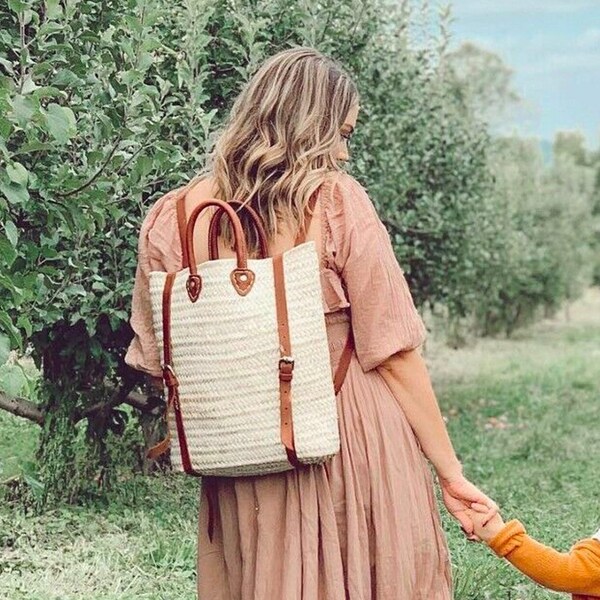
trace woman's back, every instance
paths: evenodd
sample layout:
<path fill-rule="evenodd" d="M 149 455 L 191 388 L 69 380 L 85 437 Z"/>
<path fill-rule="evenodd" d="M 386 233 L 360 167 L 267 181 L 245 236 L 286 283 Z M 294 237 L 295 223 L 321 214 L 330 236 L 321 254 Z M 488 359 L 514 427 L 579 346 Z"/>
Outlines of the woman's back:
<path fill-rule="evenodd" d="M 203 200 L 219 197 L 219 191 L 215 181 L 212 177 L 207 177 L 196 184 L 187 192 L 185 202 L 186 223 L 195 207 Z M 216 209 L 208 209 L 203 211 L 196 222 L 194 241 L 194 249 L 198 264 L 209 260 L 208 245 L 208 232 L 210 220 Z M 269 255 L 274 256 L 287 250 L 294 246 L 296 235 L 293 229 L 293 224 L 280 222 L 280 229 L 275 239 L 269 241 Z M 318 202 L 306 236 L 306 240 L 313 240 L 317 248 L 321 248 L 321 210 Z M 235 257 L 235 252 L 230 248 L 219 238 L 218 245 L 220 258 Z M 227 220 L 225 215 L 223 221 Z"/>

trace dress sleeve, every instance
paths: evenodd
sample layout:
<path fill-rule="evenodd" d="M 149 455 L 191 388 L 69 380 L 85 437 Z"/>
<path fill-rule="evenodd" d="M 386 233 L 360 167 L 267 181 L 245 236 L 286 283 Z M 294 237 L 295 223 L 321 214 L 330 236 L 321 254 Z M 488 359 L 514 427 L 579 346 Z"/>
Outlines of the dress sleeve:
<path fill-rule="evenodd" d="M 350 303 L 352 326 L 359 363 L 365 372 L 375 368 L 395 353 L 416 348 L 422 344 L 426 335 L 425 326 L 416 309 L 403 272 L 396 258 L 388 232 L 378 216 L 375 207 L 362 186 L 349 175 L 342 174 L 334 181 L 326 212 L 334 248 L 334 266 L 340 275 Z"/>
<path fill-rule="evenodd" d="M 157 270 L 167 271 L 180 269 L 181 253 L 178 243 L 178 235 L 174 203 L 169 201 L 180 189 L 169 192 L 163 196 L 150 208 L 141 225 L 138 243 L 138 259 L 132 296 L 131 316 L 129 322 L 134 332 L 134 336 L 127 350 L 124 361 L 133 368 L 156 377 L 162 377 L 160 354 L 153 325 L 149 285 L 150 271 Z"/>
<path fill-rule="evenodd" d="M 160 366 L 160 355 L 152 323 L 152 316 L 149 292 L 149 270 L 145 261 L 138 259 L 132 298 L 130 324 L 134 332 L 134 336 L 130 343 L 124 359 L 125 363 L 135 369 L 157 377 L 162 377 L 162 370 Z"/>

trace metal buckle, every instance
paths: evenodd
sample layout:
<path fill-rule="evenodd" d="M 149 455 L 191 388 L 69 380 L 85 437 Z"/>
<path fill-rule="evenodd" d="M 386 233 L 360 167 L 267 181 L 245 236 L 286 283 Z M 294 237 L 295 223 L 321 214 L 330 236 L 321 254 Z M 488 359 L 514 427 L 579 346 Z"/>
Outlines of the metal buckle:
<path fill-rule="evenodd" d="M 279 367 L 281 368 L 282 364 L 289 365 L 291 366 L 291 370 L 293 370 L 295 361 L 293 357 L 289 356 L 282 356 L 279 361 Z"/>

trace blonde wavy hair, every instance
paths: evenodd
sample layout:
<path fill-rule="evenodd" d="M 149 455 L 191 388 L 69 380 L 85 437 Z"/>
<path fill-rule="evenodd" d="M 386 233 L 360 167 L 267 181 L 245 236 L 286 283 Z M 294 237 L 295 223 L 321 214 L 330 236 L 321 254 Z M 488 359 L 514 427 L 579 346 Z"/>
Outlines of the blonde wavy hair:
<path fill-rule="evenodd" d="M 296 233 L 304 224 L 304 209 L 309 199 L 331 172 L 341 170 L 335 155 L 340 143 L 340 130 L 350 109 L 359 103 L 357 88 L 349 75 L 336 61 L 311 48 L 295 47 L 278 53 L 266 60 L 245 86 L 237 98 L 215 144 L 205 171 L 214 178 L 219 197 L 227 202 L 234 200 L 250 205 L 263 217 L 266 234 L 271 240 L 277 232 L 279 219 L 294 223 Z M 245 210 L 238 210 L 246 233 L 250 252 L 257 252 L 258 241 Z M 233 234 L 227 218 L 222 220 L 221 238 L 233 248 Z"/>

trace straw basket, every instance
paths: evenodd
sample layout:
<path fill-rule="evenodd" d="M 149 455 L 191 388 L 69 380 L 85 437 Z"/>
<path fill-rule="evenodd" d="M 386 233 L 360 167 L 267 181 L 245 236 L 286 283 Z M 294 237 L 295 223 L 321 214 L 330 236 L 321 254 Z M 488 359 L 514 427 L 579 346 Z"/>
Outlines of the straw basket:
<path fill-rule="evenodd" d="M 169 436 L 178 442 L 170 446 L 173 469 L 195 475 L 245 476 L 285 471 L 300 465 L 323 462 L 337 453 L 340 445 L 335 396 L 321 295 L 318 252 L 313 241 L 304 242 L 277 256 L 248 259 L 245 236 L 238 216 L 230 205 L 220 200 L 206 200 L 195 208 L 185 229 L 185 243 L 190 266 L 174 273 L 154 271 L 150 275 L 150 289 L 155 333 L 162 352 L 164 381 L 168 392 L 167 417 Z M 236 258 L 213 259 L 196 266 L 193 245 L 194 227 L 199 214 L 210 205 L 216 205 L 231 219 L 236 241 Z M 154 449 L 154 456 L 165 450 L 169 443 L 165 440 Z M 255 219 L 257 229 L 263 225 Z"/>

